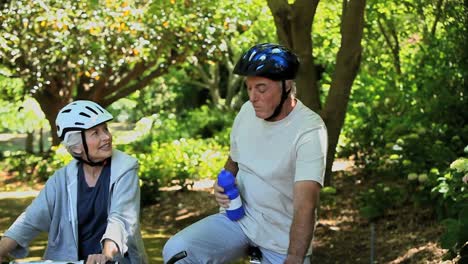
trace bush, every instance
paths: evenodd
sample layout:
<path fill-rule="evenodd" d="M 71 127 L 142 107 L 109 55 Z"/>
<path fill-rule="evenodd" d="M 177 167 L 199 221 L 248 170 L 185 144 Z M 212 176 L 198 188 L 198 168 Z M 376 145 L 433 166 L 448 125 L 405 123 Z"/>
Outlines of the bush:
<path fill-rule="evenodd" d="M 228 155 L 230 127 L 234 118 L 234 113 L 206 106 L 179 115 L 163 112 L 144 118 L 137 123 L 133 135 L 128 137 L 135 140 L 131 142 L 122 141 L 119 148 L 128 153 L 132 153 L 140 162 L 140 177 L 142 181 L 142 203 L 152 203 L 156 201 L 158 196 L 157 190 L 161 187 L 179 187 L 183 190 L 188 189 L 197 180 L 203 178 L 214 178 L 223 166 Z"/>
<path fill-rule="evenodd" d="M 468 242 L 468 158 L 461 157 L 453 162 L 444 174 L 444 176 L 437 179 L 437 185 L 432 189 L 432 193 L 436 202 L 436 207 L 439 217 L 445 218 L 442 222 L 445 228 L 445 231 L 441 238 L 441 243 L 442 247 L 449 250 L 446 257 L 451 259 L 459 255 L 463 258 L 468 258 L 468 252 L 462 250 L 463 246 Z"/>
<path fill-rule="evenodd" d="M 358 195 L 359 209 L 361 216 L 371 221 L 384 216 L 387 210 L 393 208 L 400 206 L 405 202 L 407 198 L 405 190 L 401 188 L 396 186 L 394 187 L 388 186 L 382 183 L 378 183 L 375 188 L 372 188 Z"/>
<path fill-rule="evenodd" d="M 7 171 L 11 173 L 17 173 L 18 180 L 29 181 L 46 181 L 57 170 L 69 162 L 72 158 L 63 147 L 53 147 L 50 152 L 45 153 L 42 155 L 38 155 L 32 154 L 22 151 L 11 152 L 7 151 L 3 152 L 4 158 L 1 163 L 1 166 Z"/>
<path fill-rule="evenodd" d="M 182 139 L 171 142 L 158 143 L 154 141 L 151 153 L 142 153 L 136 155 L 140 163 L 140 177 L 145 182 L 157 182 L 157 186 L 179 186 L 184 189 L 193 184 L 193 181 L 202 178 L 214 178 L 224 165 L 227 157 L 227 147 L 217 144 L 214 140 L 192 139 L 186 139 Z"/>

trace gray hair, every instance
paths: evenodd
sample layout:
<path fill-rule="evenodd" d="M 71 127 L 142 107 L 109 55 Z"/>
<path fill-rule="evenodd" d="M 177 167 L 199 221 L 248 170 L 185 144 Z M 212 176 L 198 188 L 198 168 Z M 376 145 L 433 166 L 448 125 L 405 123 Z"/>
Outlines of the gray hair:
<path fill-rule="evenodd" d="M 290 96 L 291 94 L 294 98 L 296 95 L 297 90 L 296 86 L 296 82 L 292 80 L 291 81 L 291 87 Z"/>
<path fill-rule="evenodd" d="M 288 86 L 286 85 L 290 84 L 290 91 L 289 96 L 294 97 L 296 96 L 297 89 L 296 86 L 296 82 L 293 80 L 285 80 L 285 85 Z M 281 89 L 282 87 L 282 81 L 278 81 L 278 82 L 280 86 Z"/>
<path fill-rule="evenodd" d="M 71 131 L 73 132 L 68 132 L 64 139 L 63 143 L 65 147 L 70 154 L 75 157 L 77 156 L 81 156 L 81 153 L 75 150 L 80 149 L 83 143 L 81 133 L 81 131 Z"/>

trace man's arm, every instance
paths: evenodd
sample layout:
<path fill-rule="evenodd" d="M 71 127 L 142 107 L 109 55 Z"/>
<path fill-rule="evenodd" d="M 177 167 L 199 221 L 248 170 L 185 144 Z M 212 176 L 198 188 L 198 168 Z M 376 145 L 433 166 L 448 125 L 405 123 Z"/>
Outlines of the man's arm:
<path fill-rule="evenodd" d="M 297 181 L 294 186 L 294 198 L 293 202 L 294 206 L 294 213 L 293 220 L 290 231 L 290 239 L 287 258 L 285 262 L 287 264 L 304 263 L 304 258 L 309 248 L 313 235 L 315 226 L 316 212 L 319 202 L 319 197 L 321 188 L 320 184 L 314 181 Z"/>

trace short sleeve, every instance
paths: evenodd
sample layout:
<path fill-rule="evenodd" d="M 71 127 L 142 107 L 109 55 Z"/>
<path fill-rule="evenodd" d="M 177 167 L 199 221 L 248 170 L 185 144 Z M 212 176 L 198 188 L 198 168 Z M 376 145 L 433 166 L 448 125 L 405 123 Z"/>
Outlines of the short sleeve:
<path fill-rule="evenodd" d="M 248 102 L 246 102 L 241 108 L 238 114 L 237 114 L 233 123 L 232 129 L 230 135 L 230 155 L 231 159 L 235 162 L 238 162 L 240 157 L 239 156 L 239 151 L 237 143 L 237 138 L 239 134 L 239 127 L 241 120 L 246 114 L 246 107 Z"/>
<path fill-rule="evenodd" d="M 328 144 L 327 133 L 325 126 L 320 126 L 320 127 L 307 131 L 300 136 L 297 144 L 296 161 L 296 171 L 294 181 L 312 180 L 317 182 L 323 186 L 326 164 L 326 157 Z"/>

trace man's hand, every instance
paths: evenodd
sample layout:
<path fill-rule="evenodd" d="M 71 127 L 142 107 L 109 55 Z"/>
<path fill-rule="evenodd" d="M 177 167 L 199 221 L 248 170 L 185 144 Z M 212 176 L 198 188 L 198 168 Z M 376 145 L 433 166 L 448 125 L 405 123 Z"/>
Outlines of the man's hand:
<path fill-rule="evenodd" d="M 213 186 L 215 198 L 220 207 L 228 208 L 229 206 L 230 200 L 228 196 L 224 194 L 224 189 L 220 186 L 218 185 L 218 181 L 216 181 Z"/>
<path fill-rule="evenodd" d="M 112 261 L 112 259 L 103 254 L 91 254 L 90 256 L 89 254 L 86 262 L 86 264 L 104 264 L 108 261 Z"/>

